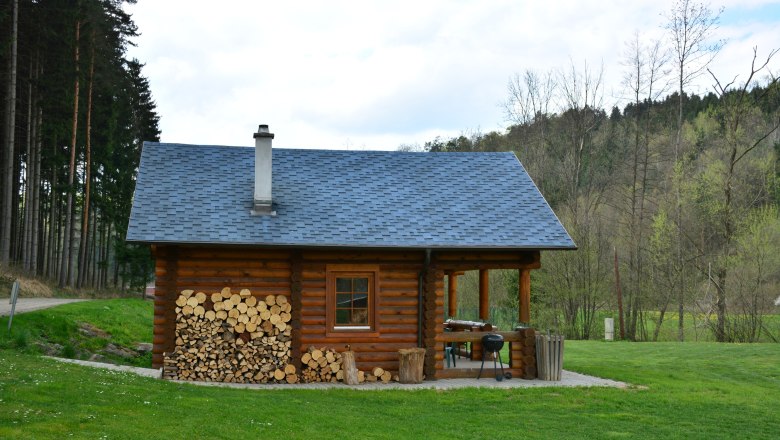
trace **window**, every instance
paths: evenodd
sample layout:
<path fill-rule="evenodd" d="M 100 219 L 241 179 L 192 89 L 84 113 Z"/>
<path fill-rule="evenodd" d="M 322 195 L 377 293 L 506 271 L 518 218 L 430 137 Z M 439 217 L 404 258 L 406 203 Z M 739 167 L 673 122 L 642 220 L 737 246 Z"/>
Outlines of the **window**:
<path fill-rule="evenodd" d="M 362 265 L 328 265 L 326 269 L 326 297 L 327 333 L 338 335 L 358 334 L 362 336 L 378 335 L 376 324 L 376 315 L 378 267 Z"/>

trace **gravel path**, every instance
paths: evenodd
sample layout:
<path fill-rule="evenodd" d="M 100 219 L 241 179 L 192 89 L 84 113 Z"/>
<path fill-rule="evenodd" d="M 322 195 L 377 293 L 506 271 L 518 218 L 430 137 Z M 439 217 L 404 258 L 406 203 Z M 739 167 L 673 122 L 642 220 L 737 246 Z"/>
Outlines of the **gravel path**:
<path fill-rule="evenodd" d="M 85 301 L 89 301 L 86 299 L 72 299 L 50 298 L 18 298 L 15 310 L 15 314 L 23 313 L 38 310 L 49 308 L 64 304 Z M 10 315 L 11 309 L 10 298 L 0 298 L 0 316 L 6 316 Z"/>
<path fill-rule="evenodd" d="M 380 383 L 366 383 L 355 386 L 349 386 L 342 383 L 283 384 L 239 384 L 208 382 L 179 381 L 179 383 L 186 383 L 201 386 L 212 386 L 230 388 L 263 390 L 270 389 L 337 389 L 378 390 L 403 389 L 407 390 L 422 389 L 435 389 L 442 390 L 474 387 L 479 388 L 520 388 L 543 387 L 588 387 L 595 386 L 606 387 L 627 388 L 628 384 L 621 382 L 590 376 L 564 370 L 561 381 L 555 382 L 548 381 L 515 379 L 499 382 L 491 378 L 475 379 L 447 379 L 424 382 L 420 384 Z M 58 358 L 51 358 L 58 361 L 92 367 L 133 373 L 147 377 L 160 378 L 160 371 L 154 369 L 115 365 L 95 362 Z"/>

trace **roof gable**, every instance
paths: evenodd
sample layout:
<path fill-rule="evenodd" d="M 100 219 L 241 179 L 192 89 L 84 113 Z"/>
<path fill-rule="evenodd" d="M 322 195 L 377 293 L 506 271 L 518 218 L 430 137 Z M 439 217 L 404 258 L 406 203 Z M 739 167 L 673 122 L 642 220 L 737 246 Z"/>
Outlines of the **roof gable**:
<path fill-rule="evenodd" d="M 513 153 L 411 153 L 407 152 L 274 149 L 272 182 L 275 216 L 253 216 L 254 149 L 245 147 L 205 146 L 146 142 L 144 146 L 127 236 L 127 241 L 258 245 L 434 248 L 574 248 L 574 244 Z"/>

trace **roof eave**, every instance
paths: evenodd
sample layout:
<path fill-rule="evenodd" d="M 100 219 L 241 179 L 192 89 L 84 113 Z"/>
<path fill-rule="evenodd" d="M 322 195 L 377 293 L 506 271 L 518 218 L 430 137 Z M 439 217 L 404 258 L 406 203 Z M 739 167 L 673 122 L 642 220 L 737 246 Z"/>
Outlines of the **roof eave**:
<path fill-rule="evenodd" d="M 263 243 L 196 241 L 137 240 L 128 239 L 127 243 L 154 245 L 213 246 L 267 247 L 286 248 L 340 248 L 363 249 L 416 249 L 423 250 L 427 249 L 438 250 L 480 250 L 484 249 L 508 251 L 515 250 L 578 250 L 577 246 L 537 245 L 517 245 L 499 246 L 486 244 L 480 245 L 445 244 L 415 244 L 393 243 L 381 245 L 373 244 L 339 243 Z"/>

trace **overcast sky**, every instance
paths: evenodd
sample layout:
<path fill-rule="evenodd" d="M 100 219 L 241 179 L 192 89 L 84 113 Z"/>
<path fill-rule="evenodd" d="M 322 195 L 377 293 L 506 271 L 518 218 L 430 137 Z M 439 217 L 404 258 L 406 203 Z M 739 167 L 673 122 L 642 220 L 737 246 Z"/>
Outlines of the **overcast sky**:
<path fill-rule="evenodd" d="M 321 1 L 271 2 L 259 1 L 141 0 L 127 7 L 141 32 L 128 54 L 146 64 L 144 73 L 149 79 L 160 116 L 163 142 L 253 146 L 252 134 L 260 123 L 270 124 L 275 147 L 394 150 L 401 144 L 422 144 L 438 136 L 445 138 L 465 133 L 503 131 L 507 124 L 501 104 L 507 97 L 507 82 L 513 74 L 532 69 L 540 72 L 570 65 L 604 66 L 604 102 L 610 106 L 624 95 L 620 82 L 624 69 L 620 61 L 626 42 L 637 31 L 648 39 L 659 37 L 672 1 L 555 1 L 510 0 L 452 1 Z M 711 7 L 725 6 L 717 36 L 729 40 L 711 68 L 720 76 L 729 78 L 748 69 L 754 45 L 764 57 L 771 48 L 780 48 L 780 1 L 725 0 Z M 695 92 L 702 94 L 712 81 L 703 77 Z"/>

